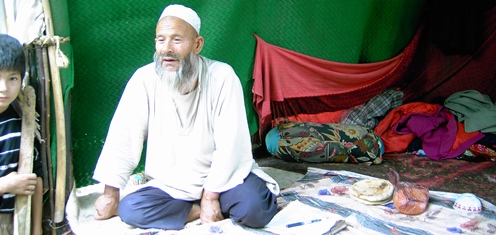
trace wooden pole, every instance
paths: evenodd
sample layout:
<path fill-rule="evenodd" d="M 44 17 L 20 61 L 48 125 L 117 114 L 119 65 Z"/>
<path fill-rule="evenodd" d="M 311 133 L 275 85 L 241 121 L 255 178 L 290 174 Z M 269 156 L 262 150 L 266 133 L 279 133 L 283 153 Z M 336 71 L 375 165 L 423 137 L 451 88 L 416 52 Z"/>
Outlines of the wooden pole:
<path fill-rule="evenodd" d="M 57 154 L 56 172 L 55 203 L 54 222 L 57 223 L 64 221 L 65 215 L 65 209 L 66 197 L 65 193 L 66 189 L 66 138 L 65 117 L 63 97 L 61 86 L 60 72 L 56 62 L 56 49 L 54 45 L 48 47 L 48 52 L 51 76 L 54 104 L 56 124 Z M 54 31 L 49 0 L 42 0 L 42 5 L 45 18 L 46 30 L 47 37 L 54 38 Z"/>
<path fill-rule="evenodd" d="M 33 169 L 34 135 L 35 137 L 36 123 L 36 96 L 34 88 L 30 86 L 26 86 L 23 90 L 22 111 L 22 123 L 20 147 L 18 173 L 21 174 L 25 174 L 32 173 Z M 14 235 L 27 235 L 31 234 L 31 195 L 16 195 L 14 219 Z"/>
<path fill-rule="evenodd" d="M 36 48 L 38 76 L 39 82 L 39 88 L 38 92 L 39 96 L 38 106 L 40 111 L 40 124 L 41 128 L 40 132 L 41 136 L 44 141 L 41 144 L 41 156 L 45 158 L 47 169 L 47 174 L 45 174 L 46 179 L 44 183 L 47 183 L 48 187 L 48 194 L 49 216 L 51 223 L 54 221 L 54 209 L 55 205 L 54 192 L 54 187 L 53 174 L 50 143 L 50 101 L 50 83 L 48 55 L 48 51 L 46 48 L 37 45 Z M 51 224 L 52 228 L 56 228 L 56 224 Z"/>

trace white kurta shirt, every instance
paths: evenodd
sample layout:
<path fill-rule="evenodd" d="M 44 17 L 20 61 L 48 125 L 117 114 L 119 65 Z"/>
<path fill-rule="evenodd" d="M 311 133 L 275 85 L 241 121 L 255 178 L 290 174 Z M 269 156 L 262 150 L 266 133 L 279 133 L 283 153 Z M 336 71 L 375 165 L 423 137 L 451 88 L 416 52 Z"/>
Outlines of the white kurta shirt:
<path fill-rule="evenodd" d="M 239 80 L 232 67 L 224 63 L 200 57 L 200 73 L 198 87 L 188 95 L 180 95 L 170 91 L 165 82 L 161 80 L 155 71 L 155 63 L 148 64 L 138 69 L 128 82 L 110 125 L 108 134 L 94 173 L 93 178 L 101 183 L 118 188 L 124 188 L 131 174 L 139 163 L 145 139 L 146 145 L 145 173 L 151 180 L 147 184 L 162 189 L 176 199 L 191 200 L 200 200 L 203 189 L 214 192 L 224 192 L 242 183 L 251 171 L 264 180 L 271 191 L 275 194 L 279 194 L 279 186 L 272 178 L 261 170 L 253 159 L 251 141 L 247 122 L 242 88 Z"/>

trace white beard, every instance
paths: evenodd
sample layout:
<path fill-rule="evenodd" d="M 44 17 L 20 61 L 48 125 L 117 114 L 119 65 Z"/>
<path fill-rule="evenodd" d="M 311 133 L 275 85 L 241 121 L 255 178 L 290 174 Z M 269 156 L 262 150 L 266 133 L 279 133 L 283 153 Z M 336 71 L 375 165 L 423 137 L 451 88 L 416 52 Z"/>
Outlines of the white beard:
<path fill-rule="evenodd" d="M 162 81 L 166 82 L 170 90 L 176 92 L 180 94 L 186 94 L 190 92 L 195 89 L 198 77 L 199 63 L 198 56 L 191 52 L 187 58 L 180 60 L 180 64 L 179 68 L 175 71 L 165 71 L 161 65 L 162 61 L 161 57 L 166 55 L 158 56 L 155 52 L 154 56 L 154 60 L 156 64 L 156 72 Z M 177 55 L 173 54 L 174 55 L 167 55 L 168 57 L 179 58 Z"/>

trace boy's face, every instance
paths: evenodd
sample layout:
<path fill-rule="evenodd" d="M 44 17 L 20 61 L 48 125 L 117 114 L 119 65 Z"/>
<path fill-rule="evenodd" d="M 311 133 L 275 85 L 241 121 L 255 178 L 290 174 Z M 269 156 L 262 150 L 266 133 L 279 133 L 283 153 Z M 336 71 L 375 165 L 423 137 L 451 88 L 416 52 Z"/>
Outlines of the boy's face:
<path fill-rule="evenodd" d="M 20 73 L 9 70 L 4 69 L 0 69 L 0 113 L 3 113 L 9 106 L 17 97 L 20 91 L 21 85 L 21 81 L 22 77 Z"/>

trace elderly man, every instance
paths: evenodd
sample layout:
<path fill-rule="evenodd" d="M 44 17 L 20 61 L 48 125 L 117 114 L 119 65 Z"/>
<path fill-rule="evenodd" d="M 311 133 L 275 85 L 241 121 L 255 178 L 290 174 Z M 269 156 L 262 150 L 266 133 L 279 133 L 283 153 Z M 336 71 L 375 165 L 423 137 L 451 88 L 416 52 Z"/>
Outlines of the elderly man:
<path fill-rule="evenodd" d="M 139 228 L 182 229 L 186 222 L 199 218 L 204 223 L 215 222 L 230 217 L 239 224 L 252 227 L 264 227 L 272 218 L 277 210 L 276 196 L 279 192 L 278 184 L 258 167 L 253 158 L 241 84 L 232 67 L 225 63 L 199 56 L 205 40 L 200 35 L 200 18 L 192 9 L 179 5 L 168 5 L 160 16 L 156 29 L 154 62 L 139 68 L 128 82 L 110 125 L 106 141 L 97 164 L 93 178 L 105 185 L 104 194 L 95 201 L 96 219 L 106 219 L 117 214 L 125 223 Z M 120 189 L 124 188 L 131 174 L 139 163 L 145 140 L 146 144 L 145 175 L 151 180 L 134 192 L 127 195 L 120 200 Z"/>

